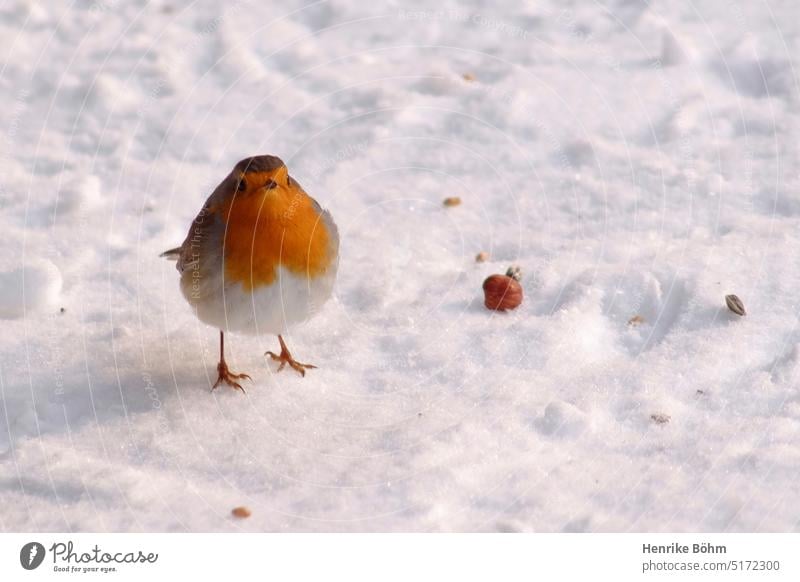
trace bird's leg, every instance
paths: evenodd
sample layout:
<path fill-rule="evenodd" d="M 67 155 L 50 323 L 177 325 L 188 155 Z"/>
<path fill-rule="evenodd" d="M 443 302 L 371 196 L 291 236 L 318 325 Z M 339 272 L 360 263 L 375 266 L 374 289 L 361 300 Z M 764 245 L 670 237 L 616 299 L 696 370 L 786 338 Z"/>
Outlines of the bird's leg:
<path fill-rule="evenodd" d="M 246 379 L 251 379 L 249 375 L 243 373 L 241 374 L 235 374 L 229 371 L 224 356 L 224 334 L 220 329 L 220 360 L 217 367 L 218 373 L 218 378 L 212 388 L 212 391 L 218 387 L 221 383 L 225 383 L 233 388 L 240 390 L 244 393 L 245 392 L 241 385 L 235 380 Z"/>
<path fill-rule="evenodd" d="M 278 369 L 280 372 L 287 364 L 292 368 L 304 376 L 306 369 L 313 369 L 317 366 L 297 362 L 292 356 L 287 347 L 281 335 L 278 336 L 281 348 L 280 354 L 276 354 L 270 351 L 266 352 L 264 356 L 269 355 L 274 360 L 280 362 Z"/>

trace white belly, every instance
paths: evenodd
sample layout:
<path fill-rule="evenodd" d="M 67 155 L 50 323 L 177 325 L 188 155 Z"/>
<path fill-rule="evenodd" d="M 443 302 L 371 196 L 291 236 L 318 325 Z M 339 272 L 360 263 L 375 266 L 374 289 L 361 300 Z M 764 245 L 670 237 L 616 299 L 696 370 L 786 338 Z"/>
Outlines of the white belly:
<path fill-rule="evenodd" d="M 273 284 L 257 288 L 253 292 L 245 291 L 241 283 L 223 282 L 221 274 L 216 281 L 206 279 L 203 283 L 215 288 L 213 290 L 206 288 L 202 294 L 196 294 L 190 274 L 184 273 L 181 286 L 184 296 L 195 309 L 200 320 L 216 328 L 226 331 L 249 334 L 283 334 L 295 324 L 303 322 L 315 314 L 331 296 L 336 275 L 335 265 L 323 275 L 310 280 L 304 277 L 298 277 L 282 267 L 278 267 L 278 277 Z"/>

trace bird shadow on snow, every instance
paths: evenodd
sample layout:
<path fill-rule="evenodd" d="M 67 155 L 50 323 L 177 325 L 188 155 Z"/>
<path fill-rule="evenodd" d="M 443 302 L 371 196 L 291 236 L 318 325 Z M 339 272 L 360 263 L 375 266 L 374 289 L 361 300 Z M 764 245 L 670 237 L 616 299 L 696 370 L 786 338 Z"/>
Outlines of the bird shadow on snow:
<path fill-rule="evenodd" d="M 153 430 L 162 430 L 170 424 L 165 414 L 168 401 L 174 399 L 179 388 L 167 364 L 137 369 L 132 366 L 120 367 L 104 367 L 98 370 L 73 371 L 64 375 L 60 381 L 61 391 L 51 383 L 32 380 L 35 387 L 33 393 L 28 382 L 17 383 L 5 378 L 5 394 L 0 411 L 8 420 L 8 430 L 0 432 L 0 460 L 11 451 L 11 444 L 20 440 L 53 434 L 74 433 L 92 424 L 99 431 L 108 423 L 132 421 L 132 417 L 144 414 L 154 415 Z M 205 386 L 207 381 L 206 371 L 201 366 L 196 375 L 185 381 L 195 386 Z"/>

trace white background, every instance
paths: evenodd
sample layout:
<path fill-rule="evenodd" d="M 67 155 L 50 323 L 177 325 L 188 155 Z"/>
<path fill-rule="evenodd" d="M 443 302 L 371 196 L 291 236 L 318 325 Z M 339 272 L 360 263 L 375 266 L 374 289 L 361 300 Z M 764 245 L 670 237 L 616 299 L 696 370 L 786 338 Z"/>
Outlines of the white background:
<path fill-rule="evenodd" d="M 547 534 L 511 536 L 454 534 L 434 536 L 415 534 L 374 535 L 360 534 L 349 535 L 273 534 L 227 536 L 206 534 L 188 535 L 63 535 L 0 535 L 0 572 L 5 579 L 22 580 L 88 580 L 171 580 L 197 576 L 208 579 L 265 580 L 386 580 L 393 581 L 454 579 L 468 581 L 501 580 L 528 581 L 545 577 L 551 580 L 593 579 L 626 581 L 631 580 L 718 580 L 796 580 L 800 570 L 797 565 L 796 552 L 797 537 L 790 535 L 707 535 L 701 536 L 620 534 L 616 535 L 563 535 Z M 55 542 L 65 543 L 72 539 L 76 554 L 98 547 L 110 553 L 136 551 L 159 553 L 155 564 L 120 565 L 113 573 L 54 573 L 50 546 Z M 642 573 L 642 562 L 717 562 L 757 560 L 780 561 L 780 570 L 737 572 L 677 572 L 646 574 Z M 646 555 L 642 553 L 642 543 L 669 545 L 676 542 L 689 545 L 706 542 L 727 547 L 726 555 Z M 32 571 L 24 571 L 19 565 L 19 551 L 24 543 L 35 540 L 44 544 L 48 553 L 42 565 Z"/>

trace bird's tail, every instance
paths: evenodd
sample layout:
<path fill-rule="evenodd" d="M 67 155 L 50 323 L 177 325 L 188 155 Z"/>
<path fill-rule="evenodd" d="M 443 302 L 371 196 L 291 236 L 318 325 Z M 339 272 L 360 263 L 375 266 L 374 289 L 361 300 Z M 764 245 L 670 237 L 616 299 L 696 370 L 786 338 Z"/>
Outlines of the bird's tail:
<path fill-rule="evenodd" d="M 172 249 L 171 249 L 164 252 L 159 255 L 160 257 L 165 258 L 169 260 L 178 260 L 180 256 L 181 251 L 181 247 L 177 247 Z"/>

